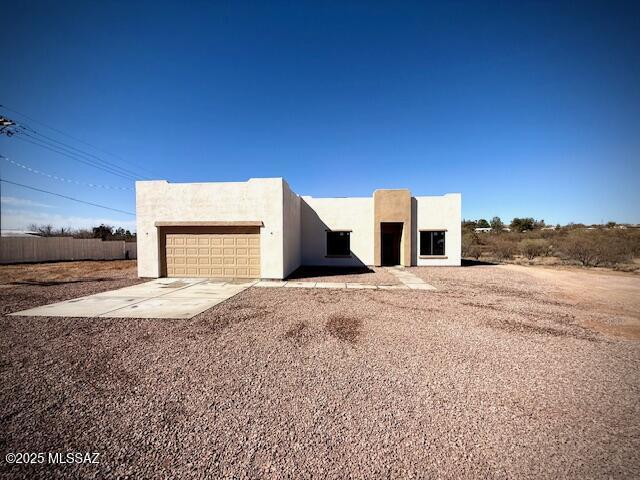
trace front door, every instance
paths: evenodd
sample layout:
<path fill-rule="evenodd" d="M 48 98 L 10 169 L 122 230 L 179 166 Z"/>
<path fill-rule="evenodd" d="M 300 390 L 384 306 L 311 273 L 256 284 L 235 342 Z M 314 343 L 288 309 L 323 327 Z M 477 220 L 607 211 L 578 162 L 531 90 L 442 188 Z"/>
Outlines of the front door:
<path fill-rule="evenodd" d="M 381 242 L 381 257 L 382 265 L 387 266 L 394 266 L 400 264 L 401 236 L 402 236 L 402 224 L 396 223 L 382 223 Z"/>

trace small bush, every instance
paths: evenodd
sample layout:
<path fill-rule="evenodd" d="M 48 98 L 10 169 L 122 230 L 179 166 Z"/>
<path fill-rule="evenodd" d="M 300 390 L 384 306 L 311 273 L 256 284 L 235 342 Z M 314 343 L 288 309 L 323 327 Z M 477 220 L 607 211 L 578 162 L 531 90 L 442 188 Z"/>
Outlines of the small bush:
<path fill-rule="evenodd" d="M 462 256 L 466 258 L 473 258 L 477 259 L 481 256 L 482 250 L 479 241 L 478 235 L 474 232 L 464 232 L 462 239 Z"/>
<path fill-rule="evenodd" d="M 542 239 L 525 239 L 519 242 L 519 247 L 520 253 L 528 259 L 532 261 L 535 257 L 544 256 L 548 256 L 550 248 L 550 244 L 546 240 Z"/>
<path fill-rule="evenodd" d="M 575 231 L 562 240 L 560 245 L 560 249 L 565 256 L 570 259 L 578 262 L 585 266 L 614 265 L 630 261 L 633 255 L 634 249 L 633 243 L 623 236 L 617 235 L 613 235 L 602 232 L 584 231 Z"/>
<path fill-rule="evenodd" d="M 482 249 L 480 245 L 471 245 L 467 247 L 465 252 L 464 257 L 468 258 L 472 258 L 478 260 L 480 257 L 482 253 Z"/>
<path fill-rule="evenodd" d="M 512 259 L 516 251 L 516 245 L 514 242 L 506 240 L 496 240 L 491 247 L 491 252 L 493 253 L 494 257 L 500 260 L 507 260 Z"/>

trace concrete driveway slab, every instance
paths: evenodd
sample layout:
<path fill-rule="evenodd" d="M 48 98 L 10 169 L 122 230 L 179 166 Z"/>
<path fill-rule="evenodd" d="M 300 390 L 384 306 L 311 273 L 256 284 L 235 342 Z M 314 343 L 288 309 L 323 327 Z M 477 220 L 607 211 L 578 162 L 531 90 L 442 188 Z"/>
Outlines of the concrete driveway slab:
<path fill-rule="evenodd" d="M 100 315 L 100 317 L 117 318 L 147 318 L 170 319 L 190 318 L 226 300 L 225 298 L 217 299 L 193 298 L 179 298 L 155 297 L 157 298 L 148 299 L 136 304 L 129 305 Z"/>
<path fill-rule="evenodd" d="M 375 285 L 360 283 L 348 283 L 350 282 L 346 283 L 346 288 L 349 289 L 377 289 L 377 286 Z"/>
<path fill-rule="evenodd" d="M 93 295 L 43 306 L 10 314 L 20 316 L 39 316 L 62 317 L 93 317 L 112 310 L 136 304 L 145 300 L 145 298 L 126 296 L 128 297 L 109 297 Z"/>
<path fill-rule="evenodd" d="M 316 288 L 338 289 L 342 289 L 346 288 L 346 283 L 336 282 L 317 282 L 316 284 Z"/>
<path fill-rule="evenodd" d="M 424 283 L 420 284 L 416 283 L 411 283 L 406 285 L 408 288 L 414 290 L 436 290 L 436 288 L 429 284 Z"/>
<path fill-rule="evenodd" d="M 287 282 L 286 281 L 266 280 L 262 280 L 253 285 L 254 287 L 263 288 L 279 288 L 285 286 Z"/>
<path fill-rule="evenodd" d="M 14 313 L 14 315 L 94 317 L 98 316 L 152 318 L 189 318 L 241 292 L 255 283 L 254 281 L 241 281 L 232 283 L 202 279 L 170 279 L 162 278 L 141 284 L 112 291 Z"/>
<path fill-rule="evenodd" d="M 118 296 L 155 297 L 186 288 L 192 287 L 203 282 L 201 278 L 199 281 L 192 281 L 171 279 L 171 282 L 163 282 L 158 280 L 166 280 L 165 278 L 152 281 L 128 287 L 98 294 L 95 296 L 102 296 L 111 297 Z"/>
<path fill-rule="evenodd" d="M 237 287 L 229 288 L 225 287 L 211 288 L 201 287 L 197 285 L 192 287 L 183 289 L 163 295 L 162 298 L 220 298 L 227 299 L 245 290 L 245 287 Z"/>
<path fill-rule="evenodd" d="M 315 282 L 302 282 L 288 281 L 285 286 L 287 288 L 313 288 L 317 285 L 316 284 Z"/>

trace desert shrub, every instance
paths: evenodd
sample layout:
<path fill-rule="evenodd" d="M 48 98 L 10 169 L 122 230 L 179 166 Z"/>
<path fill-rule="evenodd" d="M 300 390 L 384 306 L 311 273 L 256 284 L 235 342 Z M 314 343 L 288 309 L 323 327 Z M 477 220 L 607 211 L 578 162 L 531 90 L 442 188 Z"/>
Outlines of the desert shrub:
<path fill-rule="evenodd" d="M 482 253 L 482 249 L 480 245 L 480 241 L 477 234 L 474 232 L 464 232 L 462 238 L 462 256 L 466 258 L 473 258 L 478 259 Z"/>
<path fill-rule="evenodd" d="M 578 262 L 585 266 L 615 265 L 621 263 L 631 260 L 633 255 L 634 247 L 633 241 L 629 241 L 629 237 L 613 233 L 598 231 L 581 231 L 577 230 L 572 232 L 563 239 L 558 247 L 565 257 Z"/>
<path fill-rule="evenodd" d="M 493 256 L 499 260 L 505 260 L 512 259 L 517 250 L 515 242 L 504 239 L 498 239 L 493 242 L 490 248 Z"/>
<path fill-rule="evenodd" d="M 532 260 L 536 257 L 542 256 L 546 256 L 549 254 L 550 246 L 549 242 L 543 239 L 525 239 L 519 242 L 519 249 L 520 253 L 528 259 Z"/>
<path fill-rule="evenodd" d="M 494 216 L 490 222 L 490 225 L 492 229 L 495 233 L 501 233 L 505 225 L 504 224 L 500 218 L 501 217 L 495 216 Z"/>
<path fill-rule="evenodd" d="M 472 258 L 478 260 L 482 254 L 482 247 L 479 245 L 471 245 L 467 247 L 465 257 L 468 258 Z"/>

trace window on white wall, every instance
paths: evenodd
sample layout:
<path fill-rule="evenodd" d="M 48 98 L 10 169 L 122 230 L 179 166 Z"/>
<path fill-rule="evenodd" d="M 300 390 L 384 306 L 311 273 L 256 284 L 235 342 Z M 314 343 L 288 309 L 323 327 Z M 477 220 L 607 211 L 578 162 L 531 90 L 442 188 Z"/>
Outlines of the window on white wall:
<path fill-rule="evenodd" d="M 420 256 L 445 256 L 445 231 L 420 231 Z"/>
<path fill-rule="evenodd" d="M 326 251 L 327 256 L 350 256 L 350 232 L 346 231 L 326 231 Z"/>

